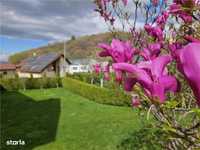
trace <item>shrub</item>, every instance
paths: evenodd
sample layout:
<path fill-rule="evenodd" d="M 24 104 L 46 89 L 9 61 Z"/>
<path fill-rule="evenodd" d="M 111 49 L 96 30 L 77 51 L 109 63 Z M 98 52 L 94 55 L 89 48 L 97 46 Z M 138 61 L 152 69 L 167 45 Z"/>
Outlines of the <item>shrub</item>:
<path fill-rule="evenodd" d="M 78 80 L 91 84 L 91 83 L 93 79 L 93 84 L 99 86 L 100 86 L 100 80 L 101 80 L 100 76 L 95 74 L 96 73 L 74 73 L 73 75 L 71 74 L 67 74 L 67 77 L 70 78 Z M 106 88 L 113 89 L 118 89 L 119 87 L 119 85 L 113 80 L 115 80 L 115 76 L 112 72 L 110 75 L 111 80 L 108 81 L 104 80 L 104 85 L 102 85 Z"/>
<path fill-rule="evenodd" d="M 79 80 L 85 82 L 90 83 L 92 78 L 92 74 L 90 73 L 76 73 L 72 74 L 67 74 L 67 78 L 68 77 Z"/>
<path fill-rule="evenodd" d="M 106 104 L 122 106 L 129 106 L 130 104 L 131 96 L 127 94 L 123 91 L 119 89 L 111 89 L 103 88 L 93 85 L 83 82 L 71 78 L 65 77 L 67 78 L 63 78 L 62 83 L 64 88 L 89 99 L 99 103 Z"/>
<path fill-rule="evenodd" d="M 35 89 L 46 88 L 50 88 L 61 87 L 62 86 L 61 79 L 59 77 L 51 78 L 44 77 L 40 78 L 21 78 L 15 77 L 17 78 L 4 78 L 0 79 L 0 85 L 2 88 L 0 89 L 4 89 L 10 91 L 22 89 Z"/>

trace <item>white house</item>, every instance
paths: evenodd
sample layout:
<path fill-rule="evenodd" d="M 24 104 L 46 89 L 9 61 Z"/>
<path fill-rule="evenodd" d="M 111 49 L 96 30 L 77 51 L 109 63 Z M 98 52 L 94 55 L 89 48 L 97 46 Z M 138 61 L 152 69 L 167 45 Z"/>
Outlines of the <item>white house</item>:
<path fill-rule="evenodd" d="M 87 72 L 92 72 L 93 68 L 92 68 L 95 63 L 96 65 L 97 61 L 93 59 L 73 59 L 68 61 L 72 62 L 71 63 L 68 67 L 67 69 L 66 67 L 66 72 L 70 74 L 78 73 Z"/>

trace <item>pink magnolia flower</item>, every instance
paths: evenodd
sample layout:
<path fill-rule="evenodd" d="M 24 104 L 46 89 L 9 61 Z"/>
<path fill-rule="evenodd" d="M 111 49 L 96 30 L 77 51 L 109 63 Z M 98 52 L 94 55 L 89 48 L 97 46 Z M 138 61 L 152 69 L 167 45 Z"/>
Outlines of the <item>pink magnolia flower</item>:
<path fill-rule="evenodd" d="M 111 0 L 101 0 L 101 4 L 104 5 Z"/>
<path fill-rule="evenodd" d="M 140 106 L 141 104 L 138 98 L 133 97 L 132 100 L 131 105 L 132 103 L 132 107 L 136 107 L 136 108 Z"/>
<path fill-rule="evenodd" d="M 101 68 L 100 64 L 97 64 L 93 65 L 94 70 L 96 74 L 99 74 L 101 72 Z"/>
<path fill-rule="evenodd" d="M 111 56 L 114 62 L 128 62 L 132 61 L 132 58 L 134 54 L 135 49 L 133 49 L 131 44 L 130 41 L 124 42 L 117 39 L 113 39 L 111 45 L 103 44 L 105 43 L 99 44 L 99 47 L 103 49 L 104 50 L 100 52 L 99 55 L 101 57 Z"/>
<path fill-rule="evenodd" d="M 175 0 L 172 2 L 183 5 L 187 5 L 187 2 L 189 1 L 191 4 L 191 1 L 193 5 L 198 4 L 198 2 L 199 0 Z"/>
<path fill-rule="evenodd" d="M 146 60 L 151 60 L 155 58 L 160 54 L 162 46 L 162 43 L 158 42 L 159 43 L 153 43 L 148 45 L 148 48 L 144 48 L 143 51 L 140 52 L 140 55 Z"/>
<path fill-rule="evenodd" d="M 142 64 L 132 65 L 134 64 L 122 63 L 117 63 L 113 64 L 113 68 L 116 70 L 119 70 L 127 72 L 127 73 L 132 75 L 135 80 L 151 95 L 147 95 L 149 96 L 155 100 L 160 101 L 158 102 L 162 103 L 165 101 L 166 97 L 165 98 L 165 93 L 169 91 L 173 92 L 177 92 L 179 88 L 179 86 L 178 82 L 175 77 L 169 75 L 165 75 L 164 72 L 165 69 L 167 64 L 171 61 L 171 57 L 167 55 L 168 56 L 161 56 L 157 58 L 152 61 L 144 62 Z"/>
<path fill-rule="evenodd" d="M 123 75 L 121 71 L 119 70 L 115 70 L 115 76 L 116 76 L 115 80 L 119 83 L 121 83 L 123 78 Z"/>
<path fill-rule="evenodd" d="M 191 14 L 190 14 L 182 9 L 182 8 L 181 4 L 180 4 L 175 3 L 171 5 L 169 9 L 171 14 L 175 16 L 179 17 L 186 23 L 191 23 L 192 22 L 192 18 Z"/>
<path fill-rule="evenodd" d="M 126 6 L 128 4 L 128 0 L 122 0 L 123 4 Z"/>
<path fill-rule="evenodd" d="M 137 80 L 136 79 L 131 77 L 128 77 L 125 79 L 124 88 L 127 92 L 128 91 L 132 91 L 133 86 L 137 83 Z"/>
<path fill-rule="evenodd" d="M 160 26 L 162 30 L 163 30 L 167 20 L 169 16 L 169 13 L 166 11 L 164 11 L 161 16 L 158 16 L 158 18 L 156 20 L 157 25 Z"/>
<path fill-rule="evenodd" d="M 161 28 L 161 27 L 158 26 L 154 27 L 153 27 L 148 24 L 147 23 L 144 27 L 148 34 L 153 37 L 160 41 L 164 40 L 163 39 L 163 32 Z"/>
<path fill-rule="evenodd" d="M 180 12 L 178 16 L 186 23 L 192 23 L 192 21 L 193 17 L 189 14 L 183 11 L 181 12 Z"/>
<path fill-rule="evenodd" d="M 181 5 L 179 4 L 174 3 L 172 4 L 171 4 L 169 8 L 169 12 L 174 15 L 175 15 L 181 11 Z"/>
<path fill-rule="evenodd" d="M 104 66 L 103 70 L 104 74 L 104 78 L 105 80 L 109 80 L 110 79 L 109 75 L 110 71 L 110 67 L 111 66 L 108 65 Z"/>
<path fill-rule="evenodd" d="M 187 36 L 184 36 L 185 39 L 190 42 L 196 42 L 200 43 L 200 39 L 197 39 L 190 35 L 185 35 Z"/>
<path fill-rule="evenodd" d="M 195 96 L 197 100 L 197 103 L 200 107 L 200 43 L 196 43 L 194 42 L 187 45 L 181 49 L 176 51 L 177 59 L 178 63 L 178 67 L 181 72 L 183 73 L 191 87 Z"/>

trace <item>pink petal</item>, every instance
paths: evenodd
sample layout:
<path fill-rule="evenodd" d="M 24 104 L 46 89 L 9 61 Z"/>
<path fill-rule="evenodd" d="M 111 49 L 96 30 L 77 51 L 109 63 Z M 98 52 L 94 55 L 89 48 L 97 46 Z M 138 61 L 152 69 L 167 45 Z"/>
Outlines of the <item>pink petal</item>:
<path fill-rule="evenodd" d="M 133 86 L 136 84 L 137 80 L 134 78 L 127 77 L 125 80 L 124 87 L 125 90 L 128 91 L 132 91 Z"/>
<path fill-rule="evenodd" d="M 149 75 L 144 70 L 139 68 L 135 65 L 126 63 L 115 63 L 114 65 L 113 63 L 113 67 L 115 70 L 119 70 L 124 71 L 129 73 L 135 78 L 136 78 L 139 83 L 145 88 L 150 89 L 152 82 L 152 81 Z"/>
<path fill-rule="evenodd" d="M 160 84 L 164 85 L 164 88 L 166 92 L 169 91 L 174 92 L 178 92 L 180 89 L 180 85 L 176 78 L 175 77 L 166 75 L 167 76 L 163 76 L 159 78 L 159 80 Z"/>
<path fill-rule="evenodd" d="M 133 97 L 132 100 L 132 104 L 131 102 L 132 106 L 133 107 L 139 107 L 141 104 L 138 98 Z"/>
<path fill-rule="evenodd" d="M 196 96 L 198 105 L 200 106 L 200 43 L 191 43 L 187 45 L 182 49 L 180 50 L 178 54 L 179 60 L 178 59 L 179 64 L 179 68 L 182 73 L 184 74 L 190 85 L 193 91 L 195 96 Z"/>
<path fill-rule="evenodd" d="M 158 77 L 162 76 L 165 68 L 168 63 L 172 61 L 172 59 L 170 55 L 165 55 L 158 57 L 152 61 L 151 71 L 153 76 Z"/>

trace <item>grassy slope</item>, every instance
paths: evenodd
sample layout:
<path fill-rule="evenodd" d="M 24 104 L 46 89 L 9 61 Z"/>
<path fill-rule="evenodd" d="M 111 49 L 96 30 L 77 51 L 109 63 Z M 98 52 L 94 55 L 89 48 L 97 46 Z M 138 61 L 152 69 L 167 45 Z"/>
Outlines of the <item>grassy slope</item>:
<path fill-rule="evenodd" d="M 131 132 L 137 131 L 141 125 L 137 117 L 137 113 L 130 108 L 109 106 L 95 103 L 84 98 L 73 94 L 63 89 L 49 89 L 47 90 L 31 90 L 24 92 L 13 92 L 2 94 L 2 111 L 4 115 L 2 119 L 3 123 L 2 130 L 3 128 L 3 142 L 7 139 L 11 139 L 16 140 L 21 139 L 26 141 L 27 146 L 16 147 L 10 146 L 3 149 L 25 149 L 48 150 L 103 150 L 115 150 L 117 145 L 119 145 L 127 135 Z M 5 146 L 4 143 L 1 145 Z"/>
<path fill-rule="evenodd" d="M 127 33 L 118 32 L 114 34 L 108 33 L 104 33 L 93 35 L 91 35 L 79 37 L 74 40 L 70 40 L 66 42 L 66 47 L 67 51 L 66 56 L 69 58 L 90 58 L 90 57 L 94 58 L 96 57 L 96 53 L 99 49 L 97 48 L 97 44 L 103 42 L 110 42 L 113 36 L 119 37 L 119 38 L 123 39 L 127 39 Z M 50 52 L 63 52 L 63 43 L 54 43 L 56 44 L 51 44 L 46 46 L 34 49 L 29 50 L 14 54 L 9 57 L 9 61 L 13 63 L 18 63 L 22 60 L 33 55 L 33 53 L 36 53 L 38 55 Z"/>

